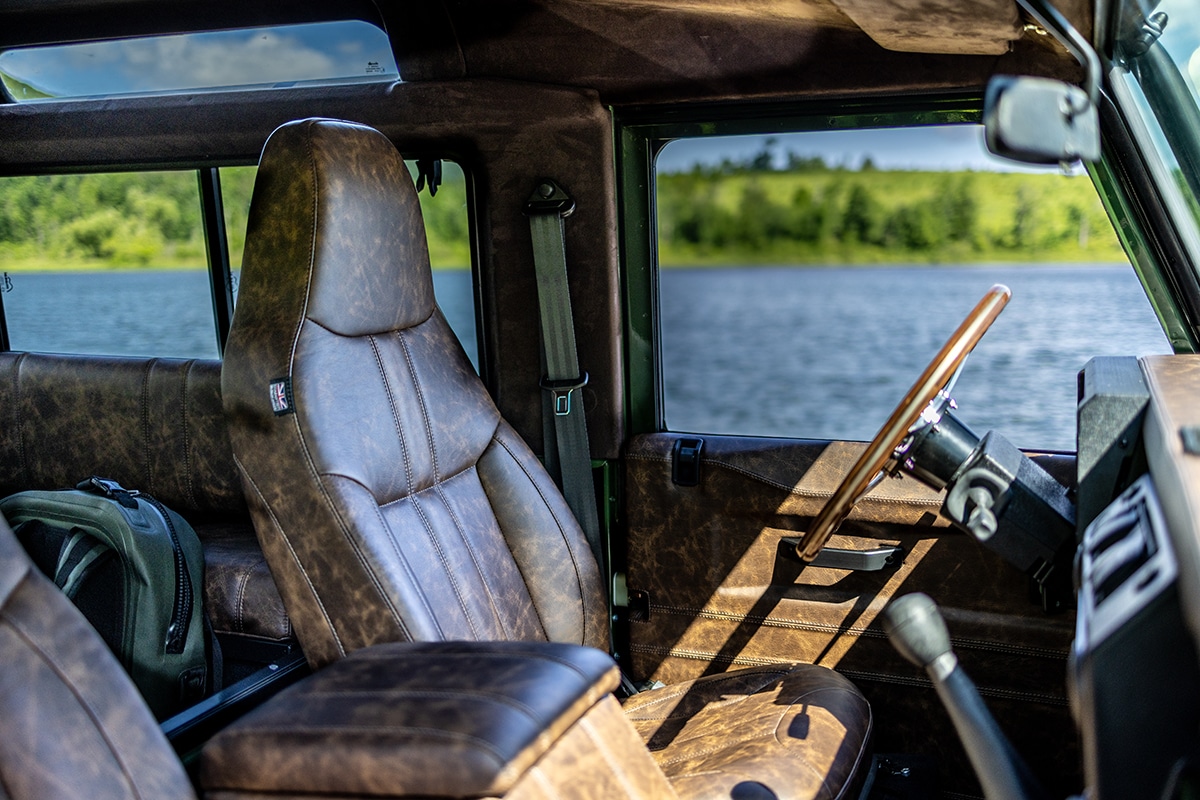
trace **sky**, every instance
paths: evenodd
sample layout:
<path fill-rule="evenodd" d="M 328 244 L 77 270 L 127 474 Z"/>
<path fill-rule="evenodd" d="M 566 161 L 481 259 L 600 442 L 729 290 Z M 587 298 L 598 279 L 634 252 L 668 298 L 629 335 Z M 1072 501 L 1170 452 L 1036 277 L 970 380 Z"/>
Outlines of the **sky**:
<path fill-rule="evenodd" d="M 857 169 L 868 156 L 879 169 L 900 170 L 1053 171 L 1058 169 L 1029 167 L 997 158 L 986 151 L 981 125 L 946 125 L 917 127 L 830 131 L 678 140 L 667 145 L 659 155 L 657 165 L 660 172 L 688 171 L 696 164 L 716 166 L 726 157 L 735 162 L 754 158 L 772 140 L 776 167 L 785 166 L 789 151 L 803 157 L 821 156 L 828 165 Z"/>
<path fill-rule="evenodd" d="M 397 78 L 397 70 L 386 34 L 377 27 L 358 20 L 233 31 L 197 33 L 13 50 L 0 53 L 0 70 L 52 95 L 88 96 L 330 79 L 353 79 L 375 75 Z"/>

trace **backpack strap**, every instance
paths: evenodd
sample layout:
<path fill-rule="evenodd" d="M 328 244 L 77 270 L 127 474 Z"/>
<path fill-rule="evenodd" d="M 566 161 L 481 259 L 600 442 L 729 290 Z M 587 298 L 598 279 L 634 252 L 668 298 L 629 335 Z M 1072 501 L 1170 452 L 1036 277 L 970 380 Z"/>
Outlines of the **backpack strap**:
<path fill-rule="evenodd" d="M 74 601 L 82 584 L 110 559 L 116 556 L 112 548 L 80 528 L 74 527 L 69 532 L 61 548 L 53 576 L 54 582 L 68 598 Z"/>

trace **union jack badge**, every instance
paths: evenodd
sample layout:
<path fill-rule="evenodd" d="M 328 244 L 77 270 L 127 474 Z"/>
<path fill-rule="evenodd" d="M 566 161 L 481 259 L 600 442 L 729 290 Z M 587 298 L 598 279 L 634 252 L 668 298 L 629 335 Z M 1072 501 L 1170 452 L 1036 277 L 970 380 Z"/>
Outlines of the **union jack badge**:
<path fill-rule="evenodd" d="M 283 377 L 271 381 L 269 388 L 270 399 L 272 408 L 276 416 L 294 413 L 294 407 L 291 381 L 290 377 Z"/>

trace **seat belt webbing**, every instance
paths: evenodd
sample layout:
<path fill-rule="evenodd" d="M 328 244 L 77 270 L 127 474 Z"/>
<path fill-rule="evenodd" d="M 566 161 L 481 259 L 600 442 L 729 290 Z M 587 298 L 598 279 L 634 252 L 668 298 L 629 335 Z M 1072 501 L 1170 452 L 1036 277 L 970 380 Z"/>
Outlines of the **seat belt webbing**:
<path fill-rule="evenodd" d="M 544 413 L 553 422 L 544 426 L 547 437 L 544 448 L 547 469 L 559 484 L 565 498 L 587 538 L 602 572 L 605 568 L 591 466 L 590 450 L 581 390 L 589 378 L 579 367 L 567 276 L 563 220 L 574 211 L 574 202 L 552 179 L 540 182 L 524 208 L 530 222 L 538 297 L 542 350 L 545 372 L 540 386 L 548 393 L 549 403 Z"/>

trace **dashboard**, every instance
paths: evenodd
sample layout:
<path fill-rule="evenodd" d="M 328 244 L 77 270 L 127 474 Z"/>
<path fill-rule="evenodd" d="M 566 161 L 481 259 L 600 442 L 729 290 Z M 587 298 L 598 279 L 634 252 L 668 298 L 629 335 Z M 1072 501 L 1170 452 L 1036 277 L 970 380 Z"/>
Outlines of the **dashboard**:
<path fill-rule="evenodd" d="M 1200 498 L 1200 435 L 1192 442 L 1200 427 L 1200 356 L 1164 356 L 1139 359 L 1116 359 L 1084 370 L 1080 419 L 1080 511 L 1111 483 L 1128 484 L 1086 527 L 1074 563 L 1078 605 L 1076 632 L 1068 678 L 1072 709 L 1082 734 L 1086 783 L 1098 798 L 1173 798 L 1193 766 L 1200 707 L 1200 669 L 1196 654 L 1197 633 L 1200 629 L 1200 568 L 1196 506 Z M 1142 403 L 1134 402 L 1137 380 L 1143 382 Z M 1090 400 L 1093 414 L 1084 413 Z"/>

